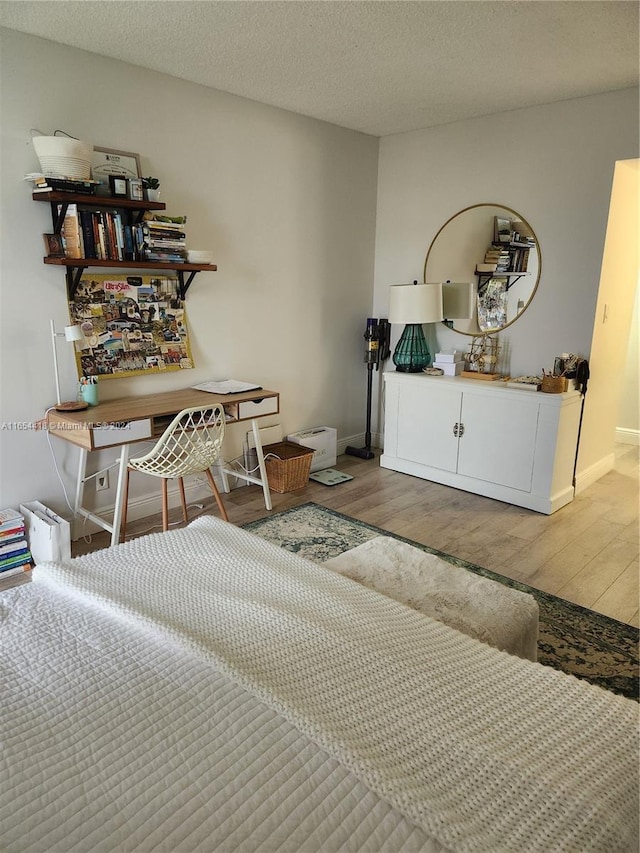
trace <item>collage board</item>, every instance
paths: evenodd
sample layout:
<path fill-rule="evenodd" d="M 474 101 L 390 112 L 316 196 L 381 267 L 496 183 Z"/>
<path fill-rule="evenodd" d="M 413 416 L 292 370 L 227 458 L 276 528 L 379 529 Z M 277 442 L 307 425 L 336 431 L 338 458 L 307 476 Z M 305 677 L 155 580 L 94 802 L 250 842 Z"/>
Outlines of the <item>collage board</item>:
<path fill-rule="evenodd" d="M 101 379 L 114 378 L 192 368 L 193 362 L 190 349 L 184 303 L 180 297 L 177 277 L 87 275 L 81 279 L 69 307 L 71 323 L 80 325 L 83 337 L 76 344 L 76 357 L 79 376 L 96 376 Z"/>

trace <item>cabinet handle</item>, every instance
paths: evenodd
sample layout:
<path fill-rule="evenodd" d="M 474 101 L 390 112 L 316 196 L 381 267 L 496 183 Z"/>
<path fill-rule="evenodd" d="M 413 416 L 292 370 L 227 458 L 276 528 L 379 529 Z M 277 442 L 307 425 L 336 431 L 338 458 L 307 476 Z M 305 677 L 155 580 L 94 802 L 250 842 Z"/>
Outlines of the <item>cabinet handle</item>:
<path fill-rule="evenodd" d="M 459 424 L 457 423 L 455 423 L 453 427 L 453 433 L 455 437 L 458 437 L 459 432 Z"/>
<path fill-rule="evenodd" d="M 464 435 L 465 429 L 464 424 L 462 423 L 460 423 L 458 433 L 459 437 L 461 437 Z"/>

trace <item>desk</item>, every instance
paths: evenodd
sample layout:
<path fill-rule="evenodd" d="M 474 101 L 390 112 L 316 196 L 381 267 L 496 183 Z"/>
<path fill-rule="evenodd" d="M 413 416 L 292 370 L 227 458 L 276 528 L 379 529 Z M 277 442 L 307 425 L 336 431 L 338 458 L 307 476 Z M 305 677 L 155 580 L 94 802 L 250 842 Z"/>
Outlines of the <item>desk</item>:
<path fill-rule="evenodd" d="M 51 435 L 79 446 L 80 454 L 74 509 L 76 514 L 90 520 L 111 533 L 111 545 L 117 544 L 119 539 L 124 482 L 131 444 L 158 439 L 176 414 L 186 408 L 202 405 L 223 404 L 226 415 L 226 424 L 250 421 L 254 434 L 260 477 L 220 466 L 224 493 L 230 493 L 228 474 L 262 486 L 266 509 L 272 508 L 257 419 L 279 413 L 279 392 L 260 390 L 228 395 L 214 394 L 189 388 L 171 392 L 112 400 L 79 412 L 50 411 L 47 416 L 47 425 Z M 97 475 L 86 476 L 87 452 L 120 447 L 119 468 L 113 522 L 109 523 L 83 506 L 85 483 Z"/>

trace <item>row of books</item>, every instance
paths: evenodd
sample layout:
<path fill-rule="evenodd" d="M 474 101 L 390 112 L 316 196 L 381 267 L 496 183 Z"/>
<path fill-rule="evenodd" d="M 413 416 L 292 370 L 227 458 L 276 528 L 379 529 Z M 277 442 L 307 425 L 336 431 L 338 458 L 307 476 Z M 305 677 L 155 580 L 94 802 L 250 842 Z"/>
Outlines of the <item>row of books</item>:
<path fill-rule="evenodd" d="M 526 272 L 528 268 L 528 264 L 530 248 L 528 246 L 506 247 L 500 247 L 492 244 L 486 251 L 483 263 L 476 264 L 476 272 L 481 273 L 487 273 Z"/>
<path fill-rule="evenodd" d="M 0 578 L 5 578 L 9 576 L 30 570 L 32 566 L 32 560 L 25 532 L 25 521 L 21 513 L 12 509 L 0 510 Z"/>
<path fill-rule="evenodd" d="M 37 173 L 31 173 L 25 176 L 25 180 L 30 180 L 33 185 L 33 193 L 61 192 L 67 192 L 75 194 L 88 195 L 95 195 L 98 182 L 91 180 L 78 180 L 66 178 L 57 178 Z"/>
<path fill-rule="evenodd" d="M 63 240 L 65 256 L 69 258 L 83 258 L 119 261 L 158 261 L 183 264 L 187 259 L 185 226 L 169 222 L 144 221 L 140 223 L 131 224 L 127 215 L 117 210 L 108 210 L 80 208 L 75 204 L 68 204 L 61 232 Z"/>

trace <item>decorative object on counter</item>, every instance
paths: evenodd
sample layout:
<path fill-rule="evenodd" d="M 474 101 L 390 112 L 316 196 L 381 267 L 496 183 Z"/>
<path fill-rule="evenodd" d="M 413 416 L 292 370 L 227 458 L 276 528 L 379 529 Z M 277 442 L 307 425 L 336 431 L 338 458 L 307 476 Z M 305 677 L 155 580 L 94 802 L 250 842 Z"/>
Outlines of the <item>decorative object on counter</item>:
<path fill-rule="evenodd" d="M 56 410 L 61 411 L 72 411 L 86 409 L 88 404 L 86 402 L 74 401 L 62 402 L 61 399 L 58 362 L 56 343 L 56 338 L 60 337 L 64 337 L 67 342 L 75 342 L 83 339 L 83 334 L 80 325 L 77 324 L 65 326 L 64 332 L 56 332 L 53 320 L 50 320 L 50 324 L 53 354 L 54 373 L 56 386 L 56 398 L 57 402 L 55 406 Z"/>
<path fill-rule="evenodd" d="M 434 366 L 430 367 L 426 367 L 422 370 L 426 375 L 439 376 L 444 375 L 445 371 L 441 367 Z M 435 366 L 435 361 L 434 364 Z"/>
<path fill-rule="evenodd" d="M 470 350 L 465 359 L 465 368 L 460 375 L 467 378 L 490 380 L 496 380 L 500 378 L 497 366 L 499 347 L 497 336 L 482 335 L 473 337 Z"/>
<path fill-rule="evenodd" d="M 442 284 L 420 284 L 415 281 L 411 284 L 391 285 L 389 320 L 391 324 L 406 324 L 393 355 L 393 361 L 398 371 L 405 372 L 420 372 L 429 365 L 431 358 L 422 327 L 422 323 L 433 323 L 441 321 L 443 317 Z"/>
<path fill-rule="evenodd" d="M 159 201 L 160 197 L 160 183 L 158 178 L 150 176 L 142 179 L 143 186 L 147 200 L 150 201 Z"/>
<path fill-rule="evenodd" d="M 90 406 L 94 406 L 98 405 L 98 377 L 94 376 L 82 376 L 78 385 L 78 398 L 81 402 L 85 402 Z"/>
<path fill-rule="evenodd" d="M 545 373 L 544 368 L 540 390 L 545 393 L 562 393 L 568 390 L 568 379 L 563 376 L 556 376 Z"/>
<path fill-rule="evenodd" d="M 54 178 L 87 181 L 91 178 L 91 167 L 92 145 L 75 138 L 61 130 L 55 130 L 53 136 L 46 136 L 36 129 L 31 129 L 31 135 L 34 149 L 44 175 Z"/>
<path fill-rule="evenodd" d="M 522 390 L 527 390 L 536 391 L 540 390 L 540 386 L 542 381 L 542 377 L 525 375 L 513 378 L 506 377 L 505 381 L 505 386 Z"/>
<path fill-rule="evenodd" d="M 464 352 L 455 350 L 437 352 L 433 363 L 433 367 L 438 369 L 442 374 L 452 376 L 458 375 L 462 372 L 464 365 Z"/>

